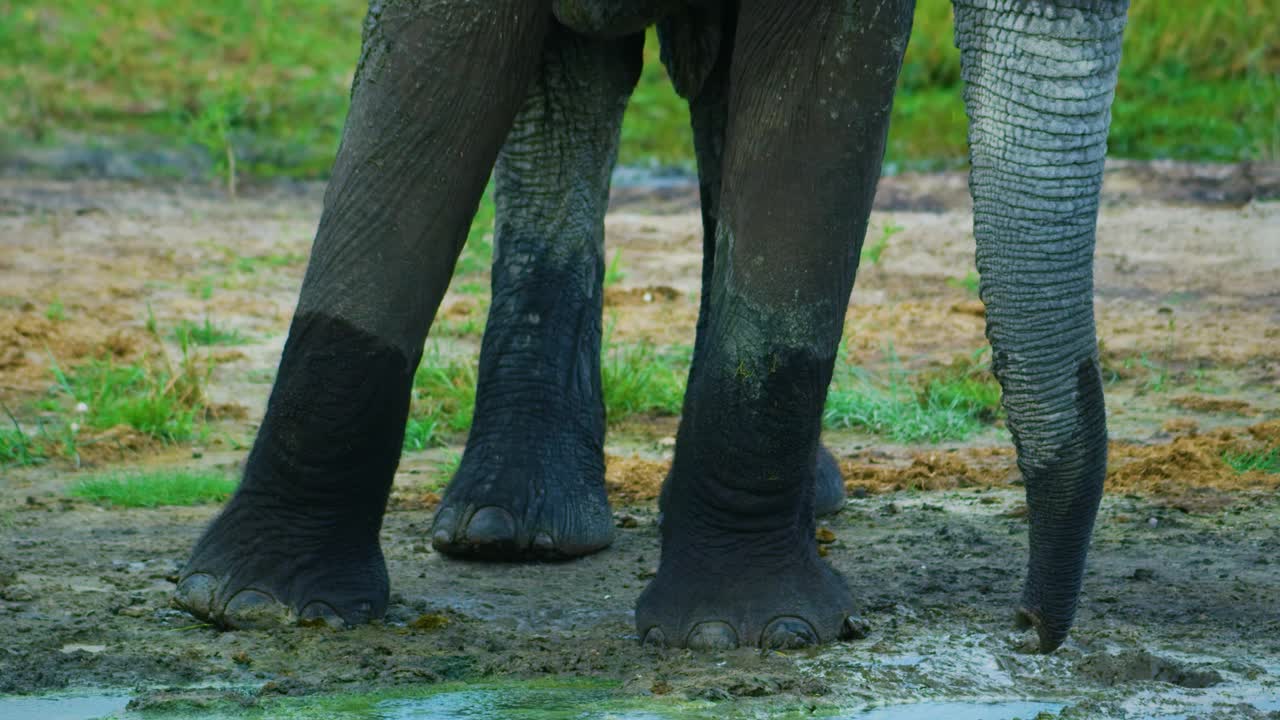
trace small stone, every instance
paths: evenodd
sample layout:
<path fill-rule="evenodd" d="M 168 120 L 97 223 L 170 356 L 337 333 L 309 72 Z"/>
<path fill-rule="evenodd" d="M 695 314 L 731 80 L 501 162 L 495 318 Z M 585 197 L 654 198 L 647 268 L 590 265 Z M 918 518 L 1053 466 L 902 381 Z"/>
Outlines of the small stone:
<path fill-rule="evenodd" d="M 136 605 L 121 608 L 116 611 L 116 614 L 120 616 L 139 618 L 148 614 L 148 608 Z"/>
<path fill-rule="evenodd" d="M 1158 526 L 1159 522 L 1158 518 L 1154 517 L 1150 517 L 1147 521 L 1148 526 L 1154 528 Z"/>
<path fill-rule="evenodd" d="M 617 527 L 627 529 L 635 528 L 639 526 L 639 519 L 635 516 L 630 514 L 620 513 L 615 516 L 615 523 Z"/>
<path fill-rule="evenodd" d="M 819 544 L 828 544 L 836 542 L 837 537 L 833 531 L 826 527 L 819 527 L 815 532 L 816 539 Z"/>
<path fill-rule="evenodd" d="M 252 663 L 252 659 L 246 651 L 242 650 L 235 653 L 231 656 L 232 661 L 237 664 L 247 666 Z"/>
<path fill-rule="evenodd" d="M 1153 580 L 1155 575 L 1154 570 L 1147 568 L 1136 568 L 1131 575 L 1131 579 L 1136 581 L 1147 582 Z"/>
<path fill-rule="evenodd" d="M 848 640 L 857 640 L 864 639 L 870 634 L 871 628 L 870 623 L 858 616 L 851 615 L 846 618 L 841 629 L 841 638 Z"/>

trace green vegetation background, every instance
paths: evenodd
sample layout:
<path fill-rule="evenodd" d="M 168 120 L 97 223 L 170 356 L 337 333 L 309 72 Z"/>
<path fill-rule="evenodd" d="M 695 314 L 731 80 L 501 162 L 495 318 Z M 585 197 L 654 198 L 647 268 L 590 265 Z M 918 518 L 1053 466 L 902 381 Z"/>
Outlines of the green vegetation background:
<path fill-rule="evenodd" d="M 133 0 L 111 3 L 82 0 L 0 0 L 0 143 L 24 145 L 59 142 L 67 138 L 155 145 L 157 137 L 170 145 L 206 148 L 217 172 L 234 161 L 238 171 L 263 176 L 321 177 L 328 171 L 345 116 L 351 72 L 356 60 L 365 0 Z M 1111 137 L 1114 156 L 1227 161 L 1280 158 L 1280 4 L 1270 0 L 1133 0 Z M 901 168 L 962 164 L 965 155 L 965 129 L 949 0 L 920 0 L 895 107 L 888 162 Z M 646 66 L 626 119 L 622 163 L 688 164 L 692 157 L 684 105 L 670 90 L 651 35 L 646 48 Z"/>

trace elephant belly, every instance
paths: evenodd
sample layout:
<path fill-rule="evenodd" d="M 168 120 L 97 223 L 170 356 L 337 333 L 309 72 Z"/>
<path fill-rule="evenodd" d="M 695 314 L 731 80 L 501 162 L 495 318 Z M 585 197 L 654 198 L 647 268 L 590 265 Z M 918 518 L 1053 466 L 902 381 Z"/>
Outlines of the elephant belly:
<path fill-rule="evenodd" d="M 558 21 L 575 32 L 596 36 L 620 36 L 642 31 L 663 17 L 687 4 L 686 0 L 553 0 L 553 12 Z"/>

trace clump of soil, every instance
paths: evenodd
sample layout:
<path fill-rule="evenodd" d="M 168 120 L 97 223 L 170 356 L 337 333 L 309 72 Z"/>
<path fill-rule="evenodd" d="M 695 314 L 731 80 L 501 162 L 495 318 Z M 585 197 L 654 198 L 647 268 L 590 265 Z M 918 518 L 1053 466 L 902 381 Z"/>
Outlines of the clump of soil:
<path fill-rule="evenodd" d="M 135 359 L 148 350 L 157 348 L 157 343 L 144 332 L 127 328 L 119 328 L 79 314 L 75 317 L 58 320 L 49 319 L 32 306 L 17 310 L 0 310 L 0 370 L 3 374 L 3 390 L 15 390 L 25 395 L 43 390 L 51 382 L 50 367 L 52 362 L 66 368 L 93 357 L 109 357 L 115 360 L 127 361 Z"/>
<path fill-rule="evenodd" d="M 412 488 L 403 491 L 399 490 L 394 490 L 388 502 L 388 512 L 417 511 L 434 511 L 441 501 L 440 495 L 433 491 L 424 491 Z"/>
<path fill-rule="evenodd" d="M 1239 473 L 1224 460 L 1225 453 L 1260 449 L 1275 441 L 1280 432 L 1280 421 L 1271 421 L 1248 428 L 1245 434 L 1226 428 L 1209 433 L 1181 435 L 1168 444 L 1152 445 L 1113 442 L 1110 447 L 1110 467 L 1106 482 L 1108 491 L 1154 497 L 1158 503 L 1190 512 L 1210 512 L 1248 500 L 1247 492 L 1256 491 L 1272 491 L 1280 489 L 1280 475 L 1255 471 Z"/>
<path fill-rule="evenodd" d="M 1258 410 L 1246 401 L 1232 398 L 1216 398 L 1197 395 L 1185 395 L 1172 398 L 1170 404 L 1187 410 L 1210 413 L 1226 413 L 1247 416 L 1253 416 L 1258 414 Z"/>
<path fill-rule="evenodd" d="M 655 501 L 660 494 L 662 484 L 670 468 L 670 462 L 645 459 L 637 456 L 625 457 L 614 455 L 606 455 L 606 488 L 611 502 L 616 506 L 634 505 Z"/>
<path fill-rule="evenodd" d="M 922 453 L 914 455 L 911 462 L 907 467 L 886 466 L 849 460 L 841 461 L 840 468 L 845 480 L 846 491 L 851 495 L 880 494 L 905 490 L 942 490 L 999 484 L 1007 474 L 1007 468 L 1001 468 L 972 465 L 956 453 Z M 987 451 L 986 455 L 993 455 L 992 451 Z"/>

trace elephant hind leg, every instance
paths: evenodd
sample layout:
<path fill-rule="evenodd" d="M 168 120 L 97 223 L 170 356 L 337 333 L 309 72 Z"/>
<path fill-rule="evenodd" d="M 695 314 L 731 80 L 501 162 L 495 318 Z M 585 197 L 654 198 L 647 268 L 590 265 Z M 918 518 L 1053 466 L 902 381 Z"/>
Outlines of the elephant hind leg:
<path fill-rule="evenodd" d="M 474 419 L 463 458 L 438 510 L 432 530 L 433 546 L 447 554 L 468 558 L 506 560 L 569 558 L 595 552 L 613 541 L 613 522 L 604 486 L 604 414 L 600 365 L 604 259 L 604 218 L 623 113 L 640 71 L 643 35 L 608 40 L 584 37 L 557 25 L 550 32 L 535 79 L 496 165 L 496 229 L 491 308 L 482 344 Z"/>
<path fill-rule="evenodd" d="M 414 3 L 388 0 L 371 4 L 352 101 L 301 294 L 266 412 L 237 492 L 202 535 L 180 575 L 175 601 L 199 617 L 224 627 L 260 627 L 310 618 L 336 625 L 360 623 L 380 616 L 388 605 L 389 584 L 378 536 L 401 445 L 413 375 L 429 325 L 444 292 L 492 164 L 520 104 L 549 20 L 526 0 L 497 1 L 429 0 Z"/>

